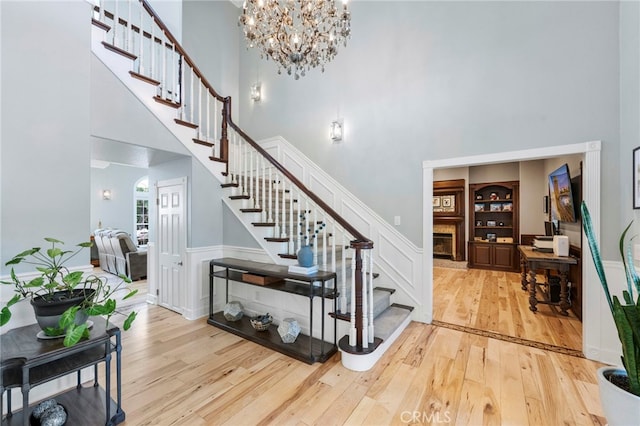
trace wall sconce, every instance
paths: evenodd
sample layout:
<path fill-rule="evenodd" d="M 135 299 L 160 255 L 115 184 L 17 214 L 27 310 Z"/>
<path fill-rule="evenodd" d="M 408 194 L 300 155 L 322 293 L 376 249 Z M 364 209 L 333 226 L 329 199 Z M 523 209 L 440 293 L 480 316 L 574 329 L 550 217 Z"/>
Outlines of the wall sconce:
<path fill-rule="evenodd" d="M 106 189 L 102 191 L 103 200 L 111 200 L 111 196 L 112 196 L 111 190 L 107 189 Z"/>
<path fill-rule="evenodd" d="M 332 122 L 330 128 L 330 136 L 331 140 L 335 143 L 339 142 L 343 140 L 343 134 L 344 120 L 342 119 L 337 119 Z"/>
<path fill-rule="evenodd" d="M 255 102 L 259 102 L 261 99 L 261 87 L 260 83 L 256 83 L 251 86 L 250 93 L 250 95 L 251 99 Z"/>

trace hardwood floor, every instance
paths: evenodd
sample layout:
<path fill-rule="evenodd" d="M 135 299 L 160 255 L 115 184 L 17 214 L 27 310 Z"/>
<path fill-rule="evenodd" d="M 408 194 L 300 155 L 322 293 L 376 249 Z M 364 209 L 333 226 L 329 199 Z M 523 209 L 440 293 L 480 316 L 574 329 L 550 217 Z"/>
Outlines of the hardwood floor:
<path fill-rule="evenodd" d="M 570 310 L 568 317 L 560 315 L 558 307 L 538 303 L 536 313 L 529 310 L 528 293 L 521 289 L 520 274 L 515 273 L 474 269 L 458 269 L 435 267 L 434 272 L 433 319 L 442 322 L 512 337 L 559 347 L 582 353 L 582 324 Z"/>
<path fill-rule="evenodd" d="M 123 406 L 126 413 L 126 425 L 343 425 L 434 424 L 588 425 L 605 423 L 599 404 L 595 373 L 599 364 L 585 359 L 547 351 L 436 326 L 412 322 L 375 367 L 367 372 L 352 372 L 341 366 L 339 353 L 323 364 L 308 365 L 208 325 L 205 319 L 189 321 L 170 311 L 152 305 L 137 305 L 138 318 L 131 330 L 123 333 Z M 123 320 L 124 316 L 118 315 L 115 322 Z"/>

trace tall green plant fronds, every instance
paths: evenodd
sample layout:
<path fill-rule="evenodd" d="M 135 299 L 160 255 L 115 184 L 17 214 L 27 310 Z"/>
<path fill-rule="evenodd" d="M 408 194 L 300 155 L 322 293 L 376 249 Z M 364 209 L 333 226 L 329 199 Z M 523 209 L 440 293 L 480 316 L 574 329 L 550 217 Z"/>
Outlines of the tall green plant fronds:
<path fill-rule="evenodd" d="M 583 228 L 585 232 L 594 263 L 595 268 L 599 277 L 603 289 L 611 312 L 613 315 L 613 302 L 610 293 L 606 277 L 602 263 L 599 247 L 597 241 L 596 241 L 590 214 L 586 204 L 582 202 L 581 207 L 581 211 L 583 219 Z"/>
<path fill-rule="evenodd" d="M 625 271 L 627 289 L 623 291 L 623 305 L 617 296 L 611 297 L 602 262 L 599 248 L 594 233 L 590 215 L 586 205 L 583 201 L 581 208 L 583 219 L 583 226 L 592 255 L 595 267 L 601 282 L 602 287 L 608 302 L 613 319 L 617 329 L 622 348 L 622 363 L 628 375 L 630 390 L 635 395 L 640 396 L 640 295 L 640 280 L 634 265 L 631 247 L 626 247 L 627 234 L 631 227 L 631 223 L 625 228 L 619 240 L 619 249 Z"/>

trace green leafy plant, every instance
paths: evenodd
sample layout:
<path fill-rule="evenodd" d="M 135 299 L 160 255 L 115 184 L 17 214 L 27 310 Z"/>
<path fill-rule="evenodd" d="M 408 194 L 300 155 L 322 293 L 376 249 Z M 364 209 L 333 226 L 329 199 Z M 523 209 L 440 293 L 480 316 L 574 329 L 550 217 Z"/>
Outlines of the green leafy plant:
<path fill-rule="evenodd" d="M 584 201 L 581 205 L 583 221 L 583 226 L 589 245 L 597 272 L 615 324 L 622 347 L 622 363 L 628 375 L 630 392 L 640 397 L 640 279 L 634 266 L 631 248 L 626 246 L 626 238 L 632 224 L 631 222 L 623 231 L 619 240 L 619 248 L 625 271 L 627 289 L 622 291 L 624 305 L 617 296 L 611 296 L 602 263 L 599 247 L 595 237 L 589 211 Z"/>
<path fill-rule="evenodd" d="M 11 318 L 11 307 L 21 300 L 40 298 L 47 303 L 53 303 L 56 296 L 68 297 L 74 294 L 80 294 L 83 298 L 78 305 L 70 307 L 62 314 L 57 327 L 48 327 L 43 330 L 48 336 L 65 335 L 64 346 L 73 346 L 89 334 L 87 323 L 76 324 L 76 314 L 82 310 L 89 316 L 106 316 L 107 322 L 116 311 L 116 292 L 126 290 L 122 300 L 128 299 L 136 294 L 138 290 L 130 290 L 127 286 L 132 280 L 121 274 L 121 280 L 115 285 L 111 285 L 107 277 L 92 274 L 85 276 L 82 271 L 70 271 L 65 264 L 84 249 L 92 246 L 92 242 L 79 243 L 76 250 L 64 250 L 58 246 L 65 243 L 55 238 L 48 237 L 44 240 L 51 244 L 50 248 L 44 250 L 38 246 L 19 253 L 6 263 L 7 266 L 23 263 L 33 265 L 39 273 L 37 277 L 27 281 L 19 279 L 12 266 L 9 280 L 0 283 L 14 286 L 15 294 L 0 311 L 0 326 L 7 324 Z M 128 330 L 138 314 L 133 310 L 124 322 L 123 329 Z"/>

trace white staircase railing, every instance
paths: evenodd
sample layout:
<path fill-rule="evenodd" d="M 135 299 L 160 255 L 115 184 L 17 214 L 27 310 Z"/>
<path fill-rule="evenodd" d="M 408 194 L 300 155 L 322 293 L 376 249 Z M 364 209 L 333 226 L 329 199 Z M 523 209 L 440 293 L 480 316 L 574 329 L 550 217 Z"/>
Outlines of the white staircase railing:
<path fill-rule="evenodd" d="M 223 186 L 231 188 L 232 198 L 242 200 L 242 209 L 259 214 L 261 226 L 270 225 L 273 231 L 269 237 L 287 245 L 281 259 L 293 259 L 304 244 L 314 244 L 314 263 L 324 270 L 337 271 L 341 279 L 337 284 L 339 295 L 338 306 L 342 313 L 350 312 L 349 349 L 354 353 L 367 348 L 373 340 L 373 244 L 324 202 L 239 128 L 231 119 L 231 98 L 219 95 L 145 0 L 95 0 L 93 23 L 107 31 L 103 46 L 129 57 L 134 61 L 131 75 L 157 86 L 156 101 L 176 109 L 175 123 L 194 129 L 196 135 L 192 142 L 212 147 L 208 159 L 226 164 L 226 181 Z M 351 306 L 347 309 L 347 291 L 351 292 Z M 347 277 L 347 262 L 351 261 L 351 277 Z M 342 262 L 338 266 L 338 254 Z"/>

